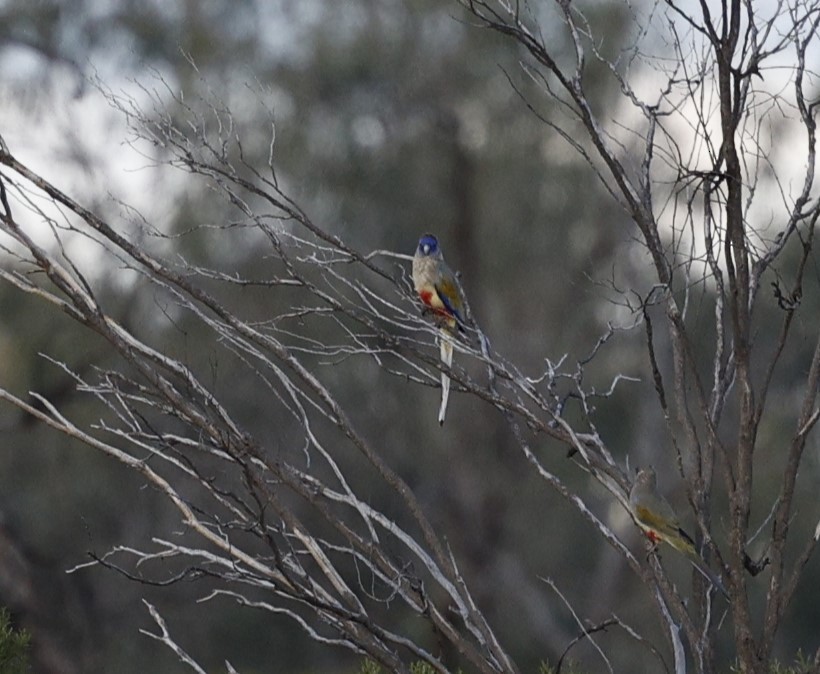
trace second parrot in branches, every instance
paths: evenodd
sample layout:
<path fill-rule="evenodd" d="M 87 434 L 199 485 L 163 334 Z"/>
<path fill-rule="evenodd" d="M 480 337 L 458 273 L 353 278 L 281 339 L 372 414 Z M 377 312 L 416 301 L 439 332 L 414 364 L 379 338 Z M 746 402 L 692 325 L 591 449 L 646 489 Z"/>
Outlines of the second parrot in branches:
<path fill-rule="evenodd" d="M 463 316 L 463 301 L 455 275 L 444 260 L 437 238 L 431 234 L 423 234 L 420 239 L 413 259 L 412 272 L 415 290 L 428 311 L 432 313 L 440 330 L 440 358 L 447 367 L 452 366 L 453 350 L 453 338 L 459 330 L 464 331 Z M 442 371 L 441 375 L 442 397 L 438 420 L 440 424 L 444 423 L 450 387 L 449 377 Z"/>
<path fill-rule="evenodd" d="M 693 540 L 681 527 L 673 508 L 657 490 L 657 479 L 654 469 L 650 467 L 639 470 L 630 493 L 630 507 L 636 522 L 651 542 L 656 545 L 662 540 L 685 555 L 696 568 L 718 589 L 726 596 L 728 595 L 724 586 L 719 578 L 705 563 L 698 553 Z"/>

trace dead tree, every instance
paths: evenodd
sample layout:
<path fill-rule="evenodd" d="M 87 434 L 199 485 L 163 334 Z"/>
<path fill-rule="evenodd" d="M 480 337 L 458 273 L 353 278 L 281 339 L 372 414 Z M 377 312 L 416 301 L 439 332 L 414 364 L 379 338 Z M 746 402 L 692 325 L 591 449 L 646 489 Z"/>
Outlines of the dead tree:
<path fill-rule="evenodd" d="M 462 0 L 461 4 L 479 25 L 503 34 L 527 52 L 521 68 L 561 114 L 543 117 L 546 133 L 559 133 L 578 153 L 632 221 L 651 260 L 652 292 L 631 302 L 645 317 L 647 353 L 657 393 L 658 409 L 669 425 L 670 454 L 685 485 L 704 549 L 729 579 L 735 648 L 743 671 L 766 672 L 774 640 L 820 534 L 796 541 L 790 524 L 795 516 L 795 488 L 807 440 L 820 414 L 817 398 L 820 361 L 820 340 L 801 377 L 802 403 L 790 416 L 793 432 L 781 442 L 787 457 L 768 518 L 752 518 L 752 504 L 758 485 L 760 430 L 779 409 L 769 394 L 798 313 L 820 205 L 815 189 L 816 108 L 806 54 L 816 46 L 820 8 L 814 3 L 778 3 L 766 8 L 735 0 L 716 5 L 657 2 L 635 9 L 626 22 L 634 45 L 614 58 L 602 54 L 602 32 L 574 3 L 556 2 L 551 16 L 575 50 L 574 62 L 564 65 L 542 35 L 547 20 L 531 16 L 526 2 Z M 695 657 L 696 671 L 713 671 L 712 612 L 704 606 L 685 611 L 658 574 L 661 590 L 655 601 L 671 606 Z M 595 112 L 587 83 L 591 68 L 606 69 L 622 93 L 623 109 Z M 689 319 L 696 296 L 706 299 L 712 318 L 708 344 Z M 780 326 L 770 345 L 764 337 L 761 305 L 776 301 L 781 310 Z M 762 529 L 769 540 L 758 560 L 751 559 L 746 547 Z M 747 589 L 751 582 L 767 584 L 766 601 L 752 603 Z M 658 330 L 665 331 L 669 353 L 657 354 Z M 726 511 L 716 511 L 716 491 L 727 493 Z M 777 142 L 790 143 L 789 159 L 777 156 Z M 715 524 L 719 517 L 727 525 L 723 534 Z M 526 99 L 538 115 L 539 100 Z M 797 552 L 788 562 L 786 549 Z M 766 566 L 765 577 L 753 578 Z M 766 616 L 761 626 L 753 617 Z"/>
<path fill-rule="evenodd" d="M 655 555 L 635 554 L 580 492 L 569 487 L 554 467 L 532 449 L 533 438 L 548 438 L 568 447 L 578 468 L 590 472 L 627 511 L 631 466 L 615 459 L 595 425 L 593 408 L 631 374 L 618 373 L 604 393 L 588 388 L 583 376 L 617 328 L 611 326 L 589 358 L 578 364 L 546 358 L 544 372 L 532 377 L 495 351 L 472 316 L 452 367 L 443 366 L 432 347 L 437 328 L 418 310 L 401 253 L 357 250 L 311 217 L 289 196 L 274 161 L 274 133 L 263 167 L 250 158 L 229 110 L 216 101 L 196 102 L 146 89 L 154 109 L 108 92 L 109 99 L 130 121 L 135 147 L 157 149 L 149 158 L 204 181 L 225 198 L 232 216 L 220 225 L 191 223 L 226 249 L 250 238 L 270 259 L 263 278 L 252 277 L 167 254 L 168 235 L 152 222 L 117 223 L 101 217 L 20 162 L 5 143 L 0 150 L 0 201 L 6 244 L 0 278 L 105 339 L 122 366 L 66 375 L 99 406 L 99 422 L 83 427 L 35 390 L 32 401 L 3 388 L 0 398 L 135 470 L 176 509 L 184 536 L 158 530 L 144 548 L 119 547 L 91 561 L 145 580 L 154 564 L 177 564 L 174 580 L 206 576 L 214 587 L 210 597 L 229 597 L 243 605 L 289 616 L 316 641 L 365 654 L 396 673 L 421 660 L 440 673 L 457 667 L 405 631 L 400 616 L 412 613 L 473 672 L 518 672 L 513 658 L 479 607 L 453 553 L 409 485 L 390 465 L 382 441 L 366 437 L 323 376 L 322 363 L 356 358 L 417 386 L 436 386 L 444 368 L 458 390 L 503 415 L 518 447 L 543 485 L 561 495 L 648 586 L 648 598 L 668 636 L 676 673 L 687 670 L 687 649 L 696 672 L 713 671 L 719 601 L 704 582 L 687 602 Z M 673 3 L 651 5 L 636 21 L 635 48 L 615 62 L 601 54 L 593 25 L 569 2 L 556 3 L 554 19 L 576 50 L 573 64 L 558 63 L 522 2 L 459 0 L 471 22 L 500 32 L 527 52 L 521 67 L 560 116 L 544 115 L 531 97 L 525 99 L 550 132 L 565 138 L 632 221 L 651 262 L 651 292 L 623 296 L 634 318 L 627 327 L 644 326 L 646 360 L 669 435 L 669 454 L 686 486 L 702 553 L 728 580 L 734 644 L 744 671 L 762 672 L 818 536 L 792 541 L 795 486 L 806 442 L 816 422 L 820 340 L 810 361 L 773 515 L 761 524 L 752 518 L 757 433 L 767 418 L 768 394 L 799 307 L 819 206 L 812 193 L 815 155 L 814 108 L 806 92 L 806 58 L 820 15 L 815 6 L 778 7 L 770 18 L 755 14 L 751 4 L 731 0 L 714 16 L 705 2 L 693 17 Z M 208 345 L 267 393 L 264 404 L 288 421 L 277 441 L 253 435 L 207 383 L 208 371 L 159 348 L 138 326 L 125 327 L 102 298 L 95 277 L 66 244 L 79 237 L 142 284 L 205 334 Z M 782 180 L 773 236 L 764 232 L 755 209 L 773 164 L 759 113 L 762 99 L 772 115 L 789 106 L 786 118 L 802 132 L 802 178 L 795 192 Z M 623 92 L 627 121 L 596 114 L 584 84 L 589 60 L 604 66 Z M 772 351 L 756 349 L 755 309 L 773 269 L 783 321 Z M 261 287 L 277 300 L 265 320 L 249 318 L 229 299 L 234 288 Z M 711 306 L 712 338 L 706 345 L 689 321 L 693 294 Z M 352 477 L 360 469 L 392 492 L 389 516 Z M 771 95 L 755 78 L 783 77 L 766 62 L 790 54 L 789 87 Z M 653 28 L 672 38 L 673 58 L 649 58 L 642 42 Z M 198 672 L 196 659 L 179 648 L 155 607 L 149 607 L 162 641 Z M 758 526 L 771 539 L 762 558 L 753 560 L 746 549 Z M 760 607 L 749 602 L 750 582 L 768 582 L 768 594 Z M 725 513 L 714 509 L 717 488 L 729 495 Z M 571 423 L 564 413 L 570 398 L 580 412 Z M 795 560 L 787 564 L 787 544 L 801 548 Z M 595 630 L 581 621 L 584 638 L 594 639 Z M 628 635 L 645 642 L 631 627 L 616 619 Z M 763 626 L 756 629 L 752 615 L 765 614 Z M 796 241 L 797 255 L 785 266 Z"/>

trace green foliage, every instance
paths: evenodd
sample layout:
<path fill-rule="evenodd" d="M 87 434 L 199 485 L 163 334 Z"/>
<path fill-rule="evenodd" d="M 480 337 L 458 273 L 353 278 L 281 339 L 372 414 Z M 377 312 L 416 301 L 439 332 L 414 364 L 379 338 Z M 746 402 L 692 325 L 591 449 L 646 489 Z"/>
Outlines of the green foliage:
<path fill-rule="evenodd" d="M 372 660 L 368 659 L 363 661 L 359 670 L 358 674 L 384 674 L 384 671 L 380 665 Z M 410 665 L 410 670 L 411 674 L 436 674 L 436 670 L 432 666 L 425 662 L 421 661 L 417 661 Z M 461 670 L 459 670 L 459 674 L 461 674 Z"/>
<path fill-rule="evenodd" d="M 419 661 L 415 663 L 411 664 L 410 668 L 411 674 L 435 674 L 435 669 L 427 663 Z"/>
<path fill-rule="evenodd" d="M 29 671 L 28 660 L 28 652 L 30 636 L 27 632 L 15 630 L 11 623 L 11 618 L 7 609 L 3 608 L 0 612 L 0 671 L 4 674 L 18 674 Z"/>
<path fill-rule="evenodd" d="M 372 660 L 368 659 L 363 661 L 357 674 L 384 674 L 384 671 L 380 665 Z M 436 670 L 426 662 L 420 661 L 410 664 L 410 670 L 411 674 L 436 674 Z M 578 669 L 573 662 L 569 661 L 561 669 L 561 674 L 585 674 L 582 670 Z M 543 661 L 539 667 L 538 674 L 556 674 L 556 670 L 550 665 Z M 773 674 L 803 674 L 803 670 L 779 670 L 771 672 Z M 458 670 L 458 674 L 464 674 L 462 670 Z"/>
<path fill-rule="evenodd" d="M 801 652 L 798 652 L 794 663 L 791 667 L 775 662 L 769 671 L 770 674 L 811 674 L 814 670 L 812 661 Z M 363 661 L 357 674 L 384 674 L 383 668 L 373 660 L 368 659 Z M 435 674 L 435 670 L 427 663 L 419 661 L 410 665 L 411 674 Z M 574 663 L 569 660 L 561 670 L 561 674 L 586 674 Z M 542 662 L 539 667 L 538 674 L 556 674 L 555 668 L 546 662 Z M 740 670 L 738 665 L 731 667 L 731 674 L 739 674 Z"/>
<path fill-rule="evenodd" d="M 578 669 L 577 665 L 569 659 L 564 666 L 562 664 L 561 674 L 586 674 L 582 670 Z M 556 674 L 556 669 L 547 663 L 546 662 L 542 662 L 539 668 L 539 674 Z"/>
<path fill-rule="evenodd" d="M 369 659 L 365 659 L 362 663 L 360 668 L 358 674 L 382 674 L 382 669 L 380 665 L 374 661 Z"/>
<path fill-rule="evenodd" d="M 799 650 L 794 660 L 794 664 L 790 666 L 781 664 L 780 662 L 772 662 L 769 670 L 769 674 L 812 674 L 817 671 L 813 662 Z M 734 664 L 730 670 L 731 674 L 739 674 L 741 669 L 739 664 Z"/>

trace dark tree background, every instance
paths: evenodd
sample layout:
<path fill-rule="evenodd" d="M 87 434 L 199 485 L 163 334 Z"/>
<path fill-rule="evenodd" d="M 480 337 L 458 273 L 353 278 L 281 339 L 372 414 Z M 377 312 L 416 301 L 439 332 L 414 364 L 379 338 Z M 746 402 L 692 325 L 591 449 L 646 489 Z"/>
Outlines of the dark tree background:
<path fill-rule="evenodd" d="M 563 419 L 598 434 L 629 480 L 636 465 L 655 464 L 663 490 L 692 533 L 697 529 L 652 375 L 662 370 L 670 387 L 675 367 L 670 335 L 655 330 L 655 364 L 647 356 L 647 325 L 664 321 L 641 227 L 579 150 L 588 147 L 584 127 L 561 101 L 560 85 L 517 29 L 515 14 L 491 14 L 505 3 L 369 0 L 277 2 L 20 2 L 0 5 L 0 135 L 11 154 L 137 244 L 190 270 L 215 270 L 244 279 L 267 279 L 282 263 L 269 239 L 240 220 L 230 185 L 171 170 L 174 149 L 159 142 L 149 149 L 134 132 L 144 120 L 164 120 L 183 129 L 196 112 L 207 132 L 241 140 L 242 162 L 264 168 L 272 148 L 279 186 L 323 231 L 364 255 L 379 250 L 411 255 L 421 232 L 437 232 L 450 265 L 459 271 L 473 314 L 500 358 L 531 378 L 557 367 L 556 398 L 578 387 L 590 398 L 564 397 Z M 357 671 L 362 655 L 316 644 L 292 620 L 219 597 L 200 603 L 219 583 L 192 573 L 160 587 L 87 562 L 119 546 L 143 550 L 152 537 L 176 530 L 179 514 L 138 471 L 45 426 L 17 406 L 0 406 L 4 443 L 0 458 L 0 601 L 32 635 L 36 672 L 191 671 L 172 651 L 139 632 L 158 630 L 142 599 L 157 607 L 174 637 L 207 671 L 224 671 L 226 659 L 239 672 Z M 366 439 L 378 442 L 384 460 L 407 484 L 451 552 L 480 610 L 522 673 L 557 660 L 581 629 L 572 611 L 595 625 L 613 616 L 635 626 L 674 662 L 645 583 L 570 501 L 539 478 L 507 416 L 476 395 L 453 393 L 445 427 L 435 424 L 439 390 L 385 373 L 375 360 L 312 351 L 308 338 L 329 344 L 338 328 L 307 320 L 303 355 Z M 604 2 L 521 6 L 522 25 L 534 27 L 559 69 L 573 70 L 576 44 L 564 18 L 577 8 L 581 33 L 594 35 L 584 67 L 584 97 L 591 113 L 613 125 L 607 129 L 627 169 L 640 175 L 647 130 L 618 128 L 626 98 L 620 80 L 646 67 L 644 83 L 687 82 L 694 100 L 701 82 L 698 33 L 673 4 Z M 115 256 L 104 256 L 78 232 L 65 232 L 66 257 L 81 262 L 99 303 L 119 324 L 190 368 L 237 420 L 278 459 L 302 441 L 297 423 L 270 405 L 269 393 L 238 353 L 227 353 L 208 325 Z M 753 560 L 766 558 L 771 520 L 798 408 L 802 406 L 817 333 L 817 262 L 811 246 L 813 192 L 799 231 L 763 279 L 754 313 L 755 348 L 769 354 L 784 346 L 775 374 L 766 381 L 767 414 L 756 430 L 752 529 L 766 529 L 746 547 Z M 81 428 L 101 422 L 93 395 L 78 393 L 77 380 L 118 368 L 121 358 L 102 337 L 7 282 L 0 285 L 0 386 L 43 412 L 48 402 Z M 714 362 L 716 289 L 708 274 L 690 270 L 708 260 L 693 239 L 706 183 L 725 169 L 722 148 L 691 121 L 694 140 L 671 141 L 657 162 L 656 218 L 676 274 L 666 288 L 685 306 L 694 368 L 708 383 Z M 785 121 L 800 114 L 796 104 L 741 147 L 744 171 L 757 166 L 756 201 L 747 208 L 749 248 L 762 256 L 783 224 L 759 202 L 788 200 L 805 175 L 805 143 Z M 624 507 L 567 453 L 567 443 L 519 419 L 516 423 L 539 459 L 644 561 L 644 544 Z M 786 662 L 820 647 L 816 559 L 810 559 L 768 655 Z M 264 325 L 302 301 L 261 283 L 224 284 L 204 273 L 195 281 L 249 323 Z M 602 667 L 595 648 L 606 650 L 618 671 L 655 671 L 657 656 L 615 628 L 575 645 L 571 655 L 592 672 Z M 811 540 L 817 521 L 818 443 L 809 433 L 796 486 L 792 536 Z M 777 70 L 799 67 L 794 51 L 779 47 L 761 79 L 743 59 L 732 62 L 738 81 L 776 92 L 748 103 L 752 121 L 779 108 Z M 393 493 L 340 448 L 337 458 L 360 499 L 399 519 Z M 724 672 L 739 654 L 732 626 L 716 629 L 714 658 Z M 664 565 L 684 596 L 699 582 L 670 551 L 662 551 Z M 811 35 L 817 8 L 774 4 L 758 25 L 777 9 Z M 729 531 L 727 492 L 716 477 L 712 528 Z M 409 618 L 403 628 L 437 656 L 449 651 Z M 631 51 L 639 38 L 658 60 L 684 64 L 651 70 Z M 767 571 L 746 581 L 749 596 L 761 603 L 770 587 Z M 801 170 L 790 176 L 780 172 L 785 148 L 799 147 Z M 409 263 L 387 257 L 381 268 L 400 286 Z M 804 88 L 813 101 L 816 51 L 807 47 Z M 476 382 L 485 376 L 485 363 L 464 357 L 461 365 Z M 264 210 L 260 194 L 236 194 L 255 212 Z M 796 37 L 776 24 L 769 47 Z M 55 238 L 42 227 L 37 242 L 53 247 Z M 791 312 L 788 340 L 779 341 L 785 314 Z M 718 97 L 703 106 L 719 120 Z M 683 444 L 687 425 L 670 424 Z M 715 179 L 716 203 L 728 201 Z M 730 401 L 726 418 L 743 416 Z M 11 269 L 15 247 L 3 243 Z M 155 568 L 141 580 L 164 579 Z M 727 446 L 736 438 L 719 428 Z M 165 581 L 179 570 L 169 562 Z M 691 377 L 682 388 L 695 396 Z"/>

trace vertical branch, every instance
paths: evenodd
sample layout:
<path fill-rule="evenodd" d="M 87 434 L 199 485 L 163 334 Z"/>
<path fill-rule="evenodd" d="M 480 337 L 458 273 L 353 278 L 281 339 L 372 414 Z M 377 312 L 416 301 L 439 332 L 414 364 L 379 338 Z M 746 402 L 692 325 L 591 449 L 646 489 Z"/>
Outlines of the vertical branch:
<path fill-rule="evenodd" d="M 797 584 L 792 580 L 789 587 L 783 587 L 784 563 L 784 550 L 788 535 L 798 470 L 808 435 L 818 419 L 817 407 L 818 393 L 820 389 L 820 337 L 816 342 L 810 369 L 805 386 L 805 392 L 794 435 L 791 442 L 772 527 L 772 537 L 770 553 L 772 571 L 767 598 L 767 604 L 762 638 L 761 655 L 767 658 L 773 646 L 774 637 L 786 606 Z"/>
<path fill-rule="evenodd" d="M 744 99 L 741 95 L 741 76 L 734 66 L 740 32 L 740 0 L 729 0 L 722 5 L 720 36 L 713 40 L 718 71 L 717 80 L 722 141 L 720 155 L 723 161 L 726 190 L 724 258 L 727 272 L 734 358 L 737 385 L 739 413 L 735 454 L 736 470 L 735 483 L 730 494 L 731 520 L 729 539 L 731 558 L 731 578 L 735 628 L 741 661 L 750 665 L 755 659 L 755 642 L 749 605 L 744 589 L 744 565 L 745 545 L 750 513 L 753 482 L 753 453 L 756 430 L 756 420 L 750 362 L 750 275 L 743 203 L 743 174 L 737 146 L 737 136 L 740 118 L 744 110 Z M 711 34 L 718 36 L 716 28 Z"/>

